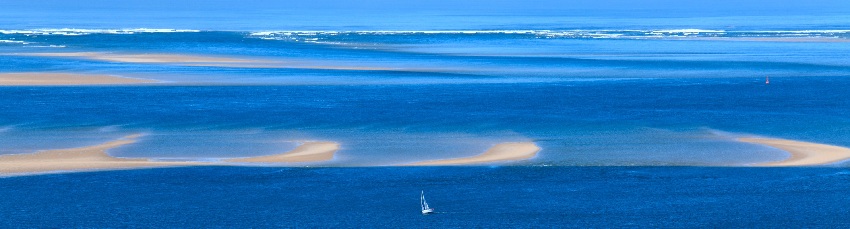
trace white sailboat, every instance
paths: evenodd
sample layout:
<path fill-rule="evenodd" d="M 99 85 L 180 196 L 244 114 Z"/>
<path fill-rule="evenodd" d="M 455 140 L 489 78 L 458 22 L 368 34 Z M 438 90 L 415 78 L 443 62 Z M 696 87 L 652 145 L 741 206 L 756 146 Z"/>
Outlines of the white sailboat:
<path fill-rule="evenodd" d="M 421 206 L 421 210 L 422 214 L 428 214 L 433 212 L 434 210 L 434 209 L 429 207 L 426 200 L 425 201 L 424 193 L 424 189 L 421 194 L 420 202 Z"/>

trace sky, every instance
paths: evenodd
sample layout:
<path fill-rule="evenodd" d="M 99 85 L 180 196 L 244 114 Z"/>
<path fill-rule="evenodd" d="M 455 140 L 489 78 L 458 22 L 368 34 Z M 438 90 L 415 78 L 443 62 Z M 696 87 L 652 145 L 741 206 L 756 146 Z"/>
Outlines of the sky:
<path fill-rule="evenodd" d="M 508 0 L 340 0 L 279 1 L 273 0 L 124 0 L 119 1 L 107 0 L 76 0 L 72 1 L 62 0 L 2 0 L 0 5 L 7 9 L 26 10 L 50 10 L 63 9 L 69 11 L 100 9 L 139 10 L 206 10 L 210 11 L 225 10 L 236 10 L 259 11 L 274 9 L 313 10 L 349 10 L 388 11 L 398 12 L 427 10 L 433 11 L 503 12 L 537 10 L 541 11 L 582 10 L 654 10 L 662 12 L 670 12 L 688 10 L 717 11 L 787 11 L 791 14 L 795 11 L 844 12 L 850 11 L 850 1 L 842 0 L 704 0 L 698 1 L 676 0 L 528 0 L 522 1 Z"/>
<path fill-rule="evenodd" d="M 850 0 L 716 0 L 696 1 L 674 0 L 437 0 L 312 0 L 287 1 L 267 0 L 75 0 L 0 0 L 0 29 L 41 28 L 105 28 L 152 27 L 161 28 L 238 30 L 273 29 L 396 29 L 421 28 L 430 29 L 455 28 L 488 29 L 510 28 L 507 24 L 549 27 L 560 24 L 576 24 L 582 21 L 569 18 L 579 17 L 627 19 L 750 16 L 790 16 L 821 17 L 825 15 L 838 15 L 827 24 L 848 24 L 843 16 L 850 15 Z M 622 23 L 615 20 L 612 24 Z"/>

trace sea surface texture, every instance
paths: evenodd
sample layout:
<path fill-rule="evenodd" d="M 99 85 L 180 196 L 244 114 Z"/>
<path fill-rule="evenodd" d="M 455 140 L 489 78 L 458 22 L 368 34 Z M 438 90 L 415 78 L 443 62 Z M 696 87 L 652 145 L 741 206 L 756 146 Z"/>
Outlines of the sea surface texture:
<path fill-rule="evenodd" d="M 109 150 L 112 156 L 178 160 L 213 161 L 286 152 L 307 141 L 339 142 L 340 149 L 331 161 L 294 164 L 290 167 L 198 167 L 57 174 L 0 178 L 0 227 L 13 227 L 485 227 L 849 227 L 850 162 L 799 168 L 762 168 L 749 166 L 788 158 L 786 151 L 735 140 L 741 137 L 770 137 L 850 147 L 850 5 L 841 1 L 779 2 L 771 7 L 754 0 L 691 5 L 669 1 L 647 1 L 648 6 L 621 0 L 611 6 L 583 1 L 567 6 L 557 1 L 532 1 L 535 4 L 438 1 L 428 4 L 369 1 L 360 3 L 252 1 L 238 6 L 228 1 L 195 2 L 127 1 L 127 6 L 101 1 L 30 3 L 16 0 L 0 3 L 0 74 L 28 72 L 106 75 L 155 80 L 156 83 L 106 86 L 0 86 L 0 155 L 95 145 L 139 133 L 138 142 Z M 472 156 L 504 142 L 533 142 L 542 149 L 532 159 L 467 167 L 392 167 L 419 161 Z M 438 214 L 422 216 L 415 201 L 423 189 Z"/>
<path fill-rule="evenodd" d="M 772 228 L 798 225 L 813 228 L 840 228 L 848 226 L 847 193 L 850 189 L 850 170 L 837 168 L 761 168 L 649 167 L 505 167 L 342 168 L 230 168 L 222 167 L 180 168 L 49 175 L 34 177 L 3 178 L 0 203 L 3 207 L 0 225 L 5 228 L 30 227 L 171 227 L 285 227 L 313 228 L 318 227 L 445 228 L 486 227 L 490 228 L 587 227 L 611 228 L 658 227 L 759 227 Z M 421 215 L 417 201 L 423 188 L 430 206 L 436 209 L 433 215 Z"/>

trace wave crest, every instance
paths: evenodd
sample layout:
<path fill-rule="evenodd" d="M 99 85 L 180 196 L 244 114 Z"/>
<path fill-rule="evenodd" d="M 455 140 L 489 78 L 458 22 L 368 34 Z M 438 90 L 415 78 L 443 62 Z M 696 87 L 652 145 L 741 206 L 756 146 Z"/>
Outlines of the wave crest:
<path fill-rule="evenodd" d="M 272 40 L 286 40 L 312 42 L 319 40 L 332 40 L 333 36 L 354 35 L 362 35 L 367 36 L 376 35 L 506 35 L 530 38 L 603 39 L 660 39 L 673 38 L 721 38 L 770 39 L 777 38 L 781 39 L 790 38 L 823 38 L 850 39 L 850 30 L 784 30 L 750 31 L 736 31 L 701 29 L 692 29 L 665 29 L 643 30 L 434 30 L 412 31 L 267 31 L 249 32 L 248 37 Z"/>
<path fill-rule="evenodd" d="M 12 34 L 35 35 L 65 35 L 69 36 L 78 35 L 101 34 L 125 34 L 148 33 L 166 33 L 189 32 L 200 32 L 200 30 L 178 29 L 156 29 L 144 28 L 122 29 L 84 29 L 63 28 L 59 29 L 42 29 L 20 30 L 0 30 L 0 34 Z"/>

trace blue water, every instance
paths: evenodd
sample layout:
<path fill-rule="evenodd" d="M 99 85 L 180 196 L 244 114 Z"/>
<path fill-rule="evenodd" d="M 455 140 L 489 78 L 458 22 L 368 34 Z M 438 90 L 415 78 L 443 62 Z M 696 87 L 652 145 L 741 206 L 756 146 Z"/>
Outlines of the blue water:
<path fill-rule="evenodd" d="M 768 151 L 733 141 L 733 137 L 741 135 L 763 135 L 850 146 L 847 124 L 849 85 L 843 78 L 808 77 L 804 78 L 777 78 L 767 87 L 756 78 L 615 80 L 538 83 L 457 84 L 256 86 L 222 86 L 6 87 L 1 89 L 4 120 L 0 125 L 10 127 L 2 133 L 4 144 L 22 144 L 28 140 L 14 137 L 22 133 L 53 132 L 75 129 L 81 134 L 102 135 L 101 141 L 135 132 L 148 134 L 140 143 L 114 150 L 117 155 L 168 157 L 219 157 L 268 154 L 294 145 L 273 140 L 321 139 L 337 141 L 347 146 L 339 153 L 351 158 L 338 160 L 333 163 L 357 165 L 374 165 L 375 160 L 383 160 L 386 165 L 451 155 L 451 147 L 468 148 L 469 156 L 498 142 L 532 140 L 543 146 L 545 153 L 531 162 L 570 165 L 680 164 L 701 165 L 756 162 L 773 159 Z M 58 138 L 52 134 L 37 140 L 43 148 L 49 138 Z M 378 150 L 382 147 L 399 148 L 391 151 Z M 751 152 L 742 155 L 742 146 Z"/>
<path fill-rule="evenodd" d="M 0 226 L 5 227 L 613 227 L 847 227 L 848 161 L 817 168 L 727 168 L 788 158 L 781 150 L 735 141 L 742 136 L 773 137 L 850 147 L 850 8 L 845 1 L 718 1 L 699 3 L 661 0 L 643 1 L 516 1 L 384 1 L 340 2 L 323 0 L 300 2 L 256 1 L 126 1 L 121 4 L 97 0 L 32 2 L 13 0 L 0 2 L 0 73 L 35 72 L 96 74 L 159 80 L 157 84 L 116 86 L 0 86 L 0 155 L 94 145 L 139 133 L 138 142 L 109 150 L 113 156 L 203 161 L 286 152 L 304 141 L 336 141 L 342 146 L 332 161 L 301 164 L 296 168 L 253 168 L 211 167 L 113 171 L 0 178 Z M 543 149 L 531 160 L 462 168 L 418 168 L 372 167 L 479 154 L 499 142 L 532 141 Z M 131 63 L 81 57 L 37 56 L 46 53 L 97 53 L 105 55 L 159 54 L 221 57 L 273 62 L 265 65 L 195 66 L 184 63 Z M 440 214 L 425 217 L 417 213 L 416 196 L 423 189 Z"/>
<path fill-rule="evenodd" d="M 211 168 L 182 168 L 67 174 L 7 178 L 0 180 L 1 226 L 5 228 L 56 227 L 372 227 L 390 228 L 403 227 L 516 227 L 523 228 L 548 227 L 781 227 L 796 225 L 817 228 L 850 227 L 847 217 L 850 200 L 845 194 L 850 190 L 850 170 L 834 168 L 715 168 L 693 167 L 555 167 L 381 168 Z M 435 214 L 424 216 L 419 213 L 418 199 L 420 190 L 425 191 L 429 205 L 437 209 Z"/>
<path fill-rule="evenodd" d="M 577 27 L 641 29 L 698 28 L 731 28 L 753 29 L 763 28 L 806 29 L 833 28 L 846 29 L 850 4 L 841 0 L 815 0 L 803 2 L 791 0 L 764 1 L 760 0 L 735 1 L 727 0 L 708 2 L 685 2 L 670 0 L 652 0 L 634 1 L 620 0 L 598 1 L 582 0 L 565 3 L 557 0 L 509 1 L 466 0 L 412 1 L 373 0 L 353 1 L 318 0 L 314 1 L 288 1 L 258 0 L 235 3 L 227 0 L 200 1 L 130 0 L 117 4 L 103 0 L 91 0 L 70 2 L 58 0 L 34 2 L 23 0 L 8 0 L 0 3 L 5 16 L 0 19 L 1 25 L 14 25 L 15 29 L 48 28 L 167 28 L 217 30 L 401 30 L 484 29 L 573 29 Z"/>

